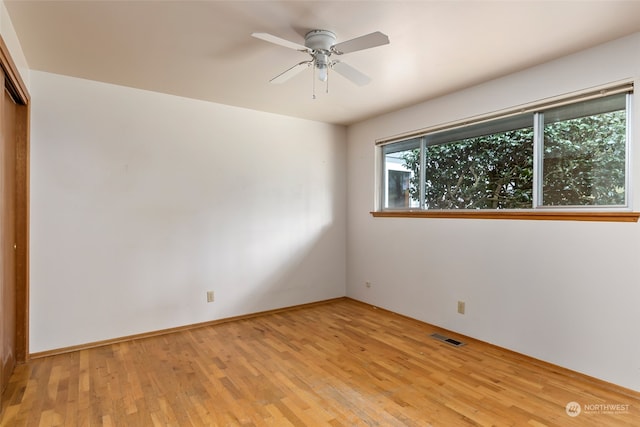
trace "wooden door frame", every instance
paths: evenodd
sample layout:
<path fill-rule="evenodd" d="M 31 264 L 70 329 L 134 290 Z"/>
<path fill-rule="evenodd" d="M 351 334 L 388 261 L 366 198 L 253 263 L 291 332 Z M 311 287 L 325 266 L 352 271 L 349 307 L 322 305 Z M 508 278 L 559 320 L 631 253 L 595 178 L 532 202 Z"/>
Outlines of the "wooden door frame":
<path fill-rule="evenodd" d="M 0 35 L 0 65 L 5 75 L 5 85 L 17 104 L 15 154 L 16 152 L 15 175 L 16 196 L 15 205 L 15 231 L 16 235 L 15 266 L 15 280 L 16 292 L 15 311 L 16 315 L 15 346 L 15 357 L 17 363 L 23 363 L 29 359 L 29 174 L 30 152 L 29 132 L 30 126 L 30 96 L 6 45 L 3 39 Z"/>

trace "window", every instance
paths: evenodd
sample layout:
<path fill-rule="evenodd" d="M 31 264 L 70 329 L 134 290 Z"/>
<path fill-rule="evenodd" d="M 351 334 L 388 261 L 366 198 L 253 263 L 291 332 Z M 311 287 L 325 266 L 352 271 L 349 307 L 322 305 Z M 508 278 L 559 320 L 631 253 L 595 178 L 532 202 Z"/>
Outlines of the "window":
<path fill-rule="evenodd" d="M 415 175 L 415 170 L 409 165 L 415 165 L 420 152 L 420 141 L 418 138 L 388 145 L 383 148 L 385 169 L 384 167 L 384 191 L 385 207 L 394 209 L 405 208 L 413 208 L 420 207 L 419 203 L 420 197 L 415 193 L 418 186 L 418 179 Z"/>
<path fill-rule="evenodd" d="M 615 95 L 606 98 L 558 108 L 540 114 L 543 120 L 543 146 L 542 191 L 539 204 L 545 206 L 626 206 L 626 141 L 627 129 L 626 99 L 624 95 Z"/>
<path fill-rule="evenodd" d="M 609 209 L 623 209 L 628 207 L 628 121 L 631 93 L 628 86 L 616 93 L 575 102 L 557 102 L 553 105 L 541 106 L 525 113 L 513 113 L 467 125 L 445 128 L 382 144 L 381 206 L 383 210 L 512 210 L 552 209 L 577 210 L 588 208 Z"/>

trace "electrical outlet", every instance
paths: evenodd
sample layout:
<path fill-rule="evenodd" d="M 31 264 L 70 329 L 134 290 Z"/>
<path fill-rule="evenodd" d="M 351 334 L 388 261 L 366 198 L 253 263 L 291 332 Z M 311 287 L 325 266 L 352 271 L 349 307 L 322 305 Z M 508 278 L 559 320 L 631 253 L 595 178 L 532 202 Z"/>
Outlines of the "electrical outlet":
<path fill-rule="evenodd" d="M 461 301 L 458 301 L 457 306 L 457 312 L 460 314 L 465 314 L 465 302 Z"/>
<path fill-rule="evenodd" d="M 209 303 L 214 301 L 214 291 L 207 291 L 207 302 Z"/>

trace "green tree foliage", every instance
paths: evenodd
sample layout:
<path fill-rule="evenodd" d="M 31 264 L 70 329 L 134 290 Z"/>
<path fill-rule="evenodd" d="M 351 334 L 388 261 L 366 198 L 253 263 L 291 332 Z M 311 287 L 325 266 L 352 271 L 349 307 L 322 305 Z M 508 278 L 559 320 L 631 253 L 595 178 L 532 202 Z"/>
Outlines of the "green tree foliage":
<path fill-rule="evenodd" d="M 607 113 L 553 123 L 545 126 L 544 135 L 543 191 L 543 204 L 550 206 L 577 205 L 624 205 L 625 167 L 626 115 L 624 111 Z"/>
<path fill-rule="evenodd" d="M 524 209 L 533 207 L 533 128 L 529 127 L 427 147 L 425 162 L 426 169 L 425 204 L 427 209 Z M 624 203 L 625 167 L 625 111 L 597 115 L 557 122 L 544 126 L 543 203 L 549 206 L 588 205 L 619 205 Z M 404 152 L 403 158 L 405 167 L 413 172 L 409 192 L 412 200 L 419 200 L 420 149 Z"/>

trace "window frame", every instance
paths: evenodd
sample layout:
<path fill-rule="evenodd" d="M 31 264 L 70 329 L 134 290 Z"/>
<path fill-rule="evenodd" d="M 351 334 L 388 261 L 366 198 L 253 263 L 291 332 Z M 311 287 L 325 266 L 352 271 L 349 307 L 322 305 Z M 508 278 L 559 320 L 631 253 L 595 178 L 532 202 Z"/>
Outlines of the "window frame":
<path fill-rule="evenodd" d="M 545 112 L 539 111 L 535 113 L 534 126 L 534 131 L 539 130 L 534 137 L 534 177 L 538 177 L 534 185 L 534 193 L 537 189 L 537 194 L 534 194 L 533 205 L 534 210 L 544 209 L 565 211 L 574 209 L 578 211 L 590 210 L 599 211 L 616 211 L 618 210 L 627 211 L 631 210 L 630 165 L 631 159 L 629 155 L 630 150 L 632 114 L 631 101 L 633 96 L 633 92 L 626 92 L 625 102 L 625 147 L 624 170 L 624 204 L 618 205 L 545 205 L 543 193 L 544 167 L 544 142 Z M 573 105 L 583 101 L 579 101 L 568 105 Z M 538 154 L 536 157 L 536 145 L 538 148 Z M 602 97 L 613 96 L 611 93 Z M 539 163 L 536 170 L 536 160 Z"/>
<path fill-rule="evenodd" d="M 605 87 L 601 87 L 538 102 L 498 112 L 420 130 L 403 135 L 376 141 L 379 158 L 379 169 L 377 210 L 370 213 L 375 217 L 469 218 L 497 219 L 540 219 L 594 221 L 638 221 L 640 213 L 632 212 L 631 165 L 631 143 L 633 116 L 633 81 L 627 81 Z M 425 152 L 428 145 L 427 140 L 432 135 L 448 131 L 461 132 L 478 124 L 487 123 L 490 127 L 492 122 L 498 122 L 509 117 L 524 114 L 531 115 L 531 121 L 534 133 L 533 146 L 533 198 L 531 208 L 507 209 L 454 209 L 446 210 L 425 208 Z M 626 117 L 625 136 L 624 205 L 542 205 L 543 158 L 544 152 L 544 110 L 578 103 L 623 93 L 625 93 L 625 111 Z M 419 207 L 395 208 L 385 208 L 386 198 L 385 146 L 405 143 L 414 139 L 419 141 L 420 155 L 420 194 Z"/>

